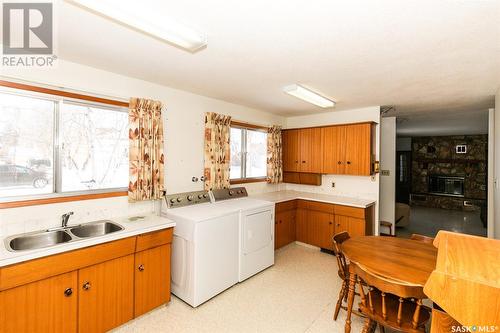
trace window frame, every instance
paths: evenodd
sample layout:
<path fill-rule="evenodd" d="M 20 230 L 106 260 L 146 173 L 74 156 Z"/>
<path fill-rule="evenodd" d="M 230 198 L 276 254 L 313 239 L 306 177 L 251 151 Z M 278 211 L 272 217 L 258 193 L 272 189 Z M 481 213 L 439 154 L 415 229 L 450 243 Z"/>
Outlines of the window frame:
<path fill-rule="evenodd" d="M 268 127 L 257 125 L 236 121 L 231 121 L 230 127 L 233 128 L 243 129 L 242 134 L 242 145 L 244 149 L 243 153 L 246 153 L 246 135 L 245 136 L 246 130 L 249 130 L 263 132 L 268 134 Z M 242 184 L 260 182 L 267 182 L 267 175 L 260 177 L 243 177 L 232 179 L 230 179 L 230 184 Z M 241 170 L 241 174 L 246 176 L 246 154 L 242 161 Z"/>
<path fill-rule="evenodd" d="M 0 93 L 4 93 L 13 94 L 21 96 L 47 100 L 54 102 L 53 155 L 53 176 L 52 193 L 14 196 L 4 197 L 0 198 L 0 209 L 65 202 L 104 198 L 124 196 L 128 196 L 128 188 L 124 187 L 90 190 L 71 191 L 61 192 L 61 166 L 60 131 L 61 110 L 64 102 L 107 109 L 119 112 L 128 112 L 129 103 L 121 101 L 70 92 L 0 80 Z"/>

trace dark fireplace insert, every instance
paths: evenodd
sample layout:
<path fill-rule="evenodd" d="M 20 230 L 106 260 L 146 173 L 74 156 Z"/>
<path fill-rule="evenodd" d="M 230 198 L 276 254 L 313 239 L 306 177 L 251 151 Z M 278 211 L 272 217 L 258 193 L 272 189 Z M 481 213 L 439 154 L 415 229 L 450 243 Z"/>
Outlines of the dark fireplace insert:
<path fill-rule="evenodd" d="M 432 175 L 430 175 L 428 181 L 428 192 L 433 194 L 462 197 L 464 196 L 464 183 L 465 177 L 461 176 Z"/>

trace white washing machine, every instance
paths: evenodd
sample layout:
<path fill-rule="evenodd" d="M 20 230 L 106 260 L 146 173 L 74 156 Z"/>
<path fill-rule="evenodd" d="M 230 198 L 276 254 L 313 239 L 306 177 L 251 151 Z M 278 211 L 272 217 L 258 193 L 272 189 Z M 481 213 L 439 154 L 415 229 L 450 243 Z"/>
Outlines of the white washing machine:
<path fill-rule="evenodd" d="M 239 282 L 239 227 L 240 213 L 238 209 L 223 208 L 211 203 L 207 192 L 202 191 L 171 195 L 166 198 L 169 208 L 165 202 L 162 207 L 162 214 L 176 222 L 172 246 L 171 283 L 172 293 L 192 306 L 196 307 Z"/>
<path fill-rule="evenodd" d="M 214 204 L 225 211 L 234 211 L 236 208 L 239 212 L 239 260 L 238 279 L 241 282 L 267 268 L 274 265 L 274 224 L 275 204 L 271 202 L 257 199 L 247 198 L 247 193 L 244 187 L 227 190 L 217 190 L 213 192 L 213 196 Z"/>

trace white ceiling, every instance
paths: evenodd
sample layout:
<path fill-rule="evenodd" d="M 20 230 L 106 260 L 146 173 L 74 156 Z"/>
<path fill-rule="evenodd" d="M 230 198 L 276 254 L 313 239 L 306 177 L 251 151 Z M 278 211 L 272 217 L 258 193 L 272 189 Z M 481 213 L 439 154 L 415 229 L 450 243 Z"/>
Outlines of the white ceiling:
<path fill-rule="evenodd" d="M 58 13 L 59 56 L 64 59 L 224 100 L 284 115 L 316 113 L 326 110 L 308 104 L 283 93 L 281 87 L 293 83 L 299 83 L 312 88 L 337 101 L 336 110 L 378 105 L 395 105 L 398 115 L 435 111 L 468 112 L 484 110 L 493 105 L 494 94 L 500 85 L 500 0 L 402 0 L 388 1 L 279 0 L 213 1 L 191 0 L 173 1 L 151 0 L 110 0 L 125 6 L 131 4 L 136 12 L 145 13 L 158 23 L 170 17 L 207 32 L 209 46 L 193 55 L 65 2 L 60 2 Z"/>

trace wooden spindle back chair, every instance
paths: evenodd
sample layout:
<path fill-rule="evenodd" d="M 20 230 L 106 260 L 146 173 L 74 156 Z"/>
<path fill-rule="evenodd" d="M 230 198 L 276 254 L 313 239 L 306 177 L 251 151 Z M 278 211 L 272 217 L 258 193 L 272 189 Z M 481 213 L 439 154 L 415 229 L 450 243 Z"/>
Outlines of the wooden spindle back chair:
<path fill-rule="evenodd" d="M 347 310 L 347 306 L 343 305 L 343 302 L 347 302 L 349 279 L 349 265 L 343 253 L 341 248 L 341 244 L 350 238 L 349 232 L 341 232 L 333 236 L 333 246 L 335 255 L 337 260 L 338 268 L 338 275 L 342 280 L 342 285 L 339 294 L 335 309 L 333 318 L 336 320 L 338 316 L 340 309 Z M 354 310 L 353 313 L 359 315 L 360 313 Z"/>
<path fill-rule="evenodd" d="M 410 239 L 420 241 L 426 243 L 433 244 L 434 238 L 423 235 L 417 234 L 412 234 L 410 238 Z"/>
<path fill-rule="evenodd" d="M 383 327 L 388 327 L 396 331 L 414 333 L 421 332 L 425 332 L 425 325 L 428 321 L 430 317 L 430 309 L 422 304 L 422 300 L 428 297 L 423 292 L 423 288 L 420 286 L 409 285 L 386 279 L 371 272 L 358 265 L 354 265 L 361 299 L 360 310 L 367 318 L 363 332 L 369 332 L 374 329 L 377 323 Z M 363 285 L 367 286 L 367 292 L 363 289 Z"/>

